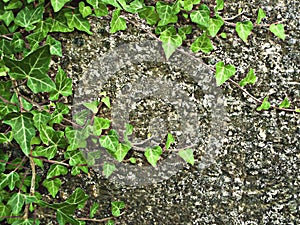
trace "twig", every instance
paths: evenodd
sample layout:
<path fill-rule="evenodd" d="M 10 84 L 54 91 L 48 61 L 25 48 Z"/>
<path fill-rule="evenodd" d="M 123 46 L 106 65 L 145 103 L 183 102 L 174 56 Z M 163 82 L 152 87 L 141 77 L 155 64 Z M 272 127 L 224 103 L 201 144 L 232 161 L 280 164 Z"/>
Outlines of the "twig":
<path fill-rule="evenodd" d="M 243 14 L 244 12 L 243 11 L 238 14 L 234 16 L 227 18 L 223 18 L 222 17 L 223 21 L 228 21 L 233 20 Z"/>
<path fill-rule="evenodd" d="M 14 40 L 13 39 L 9 37 L 8 37 L 5 35 L 0 35 L 0 37 L 4 38 L 10 41 Z"/>
<path fill-rule="evenodd" d="M 66 163 L 53 160 L 49 160 L 44 158 L 40 156 L 34 156 L 30 154 L 30 157 L 33 158 L 39 159 L 45 162 L 51 163 L 54 164 L 58 164 L 63 165 L 67 167 L 70 167 L 70 165 Z"/>

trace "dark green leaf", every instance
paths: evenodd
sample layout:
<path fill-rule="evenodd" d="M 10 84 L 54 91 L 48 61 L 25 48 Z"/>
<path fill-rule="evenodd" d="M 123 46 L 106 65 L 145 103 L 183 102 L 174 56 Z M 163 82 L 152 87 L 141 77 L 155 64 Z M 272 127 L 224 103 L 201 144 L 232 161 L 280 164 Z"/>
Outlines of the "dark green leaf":
<path fill-rule="evenodd" d="M 42 184 L 45 188 L 46 187 L 49 192 L 52 196 L 54 199 L 59 190 L 62 184 L 61 180 L 57 178 L 56 178 L 52 180 L 44 180 Z"/>
<path fill-rule="evenodd" d="M 64 166 L 62 165 L 54 164 L 52 165 L 51 165 L 49 170 L 48 171 L 46 179 L 50 179 L 50 178 L 62 175 L 66 175 L 68 173 L 68 169 Z"/>
<path fill-rule="evenodd" d="M 158 22 L 159 18 L 159 17 L 156 11 L 155 12 L 155 7 L 153 6 L 146 6 L 139 10 L 139 16 L 144 19 L 146 19 L 147 23 L 150 25 L 154 25 Z"/>
<path fill-rule="evenodd" d="M 51 36 L 47 36 L 46 43 L 47 45 L 48 43 L 50 47 L 50 51 L 51 55 L 56 55 L 61 57 L 62 56 L 62 52 L 61 43 L 62 42 L 58 41 L 52 37 Z"/>
<path fill-rule="evenodd" d="M 56 90 L 51 92 L 50 93 L 50 100 L 58 100 L 59 95 L 66 96 L 70 96 L 72 93 L 72 79 L 67 77 L 67 75 L 60 66 L 59 68 L 55 78 Z"/>
<path fill-rule="evenodd" d="M 24 197 L 20 192 L 16 192 L 18 193 L 14 193 L 11 197 L 7 203 L 11 208 L 12 209 L 12 213 L 17 214 L 21 211 L 25 202 Z"/>
<path fill-rule="evenodd" d="M 76 10 L 74 11 L 76 12 L 67 12 L 64 14 L 67 19 L 68 26 L 72 29 L 75 28 L 78 30 L 83 31 L 89 34 L 93 34 L 92 33 L 90 30 L 90 26 L 89 21 L 85 18 L 82 17 L 80 13 Z"/>
<path fill-rule="evenodd" d="M 70 224 L 75 225 L 80 225 L 80 222 L 74 218 L 74 217 L 70 215 L 65 213 L 64 211 L 58 210 L 57 210 L 56 214 L 56 218 L 60 225 Z"/>
<path fill-rule="evenodd" d="M 25 28 L 28 31 L 32 30 L 35 28 L 34 24 L 35 24 L 42 20 L 43 17 L 44 7 L 40 6 L 35 8 L 30 5 L 31 6 L 27 6 L 20 11 L 17 15 L 14 21 L 16 25 L 18 25 Z"/>

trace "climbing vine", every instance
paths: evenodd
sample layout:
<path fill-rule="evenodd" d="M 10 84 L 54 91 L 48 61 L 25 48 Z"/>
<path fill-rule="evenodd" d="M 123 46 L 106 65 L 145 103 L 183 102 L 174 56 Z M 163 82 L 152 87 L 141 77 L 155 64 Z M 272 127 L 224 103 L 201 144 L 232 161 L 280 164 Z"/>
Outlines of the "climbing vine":
<path fill-rule="evenodd" d="M 115 219 L 122 215 L 125 204 L 121 201 L 111 201 L 111 218 L 96 218 L 99 203 L 87 204 L 89 198 L 82 189 L 78 188 L 62 202 L 57 202 L 56 198 L 63 184 L 62 177 L 68 174 L 75 176 L 81 173 L 89 174 L 89 168 L 100 156 L 99 152 L 92 152 L 86 158 L 80 150 L 86 147 L 88 137 L 97 142 L 111 154 L 117 161 L 122 162 L 133 145 L 128 139 L 134 129 L 130 124 L 126 124 L 126 130 L 121 141 L 118 133 L 111 128 L 111 120 L 98 116 L 103 107 L 110 108 L 110 98 L 104 94 L 99 101 L 84 103 L 86 110 L 94 115 L 87 123 L 85 112 L 77 115 L 71 121 L 70 116 L 71 106 L 62 102 L 73 94 L 72 80 L 61 67 L 50 64 L 52 58 L 61 57 L 63 53 L 60 41 L 55 38 L 56 33 L 72 32 L 78 30 L 92 35 L 88 17 L 110 17 L 110 33 L 116 33 L 126 29 L 128 23 L 135 23 L 126 17 L 129 13 L 137 16 L 155 29 L 154 33 L 147 32 L 161 43 L 167 60 L 183 45 L 188 45 L 192 53 L 201 52 L 205 55 L 215 50 L 214 41 L 216 37 L 227 38 L 227 34 L 221 31 L 223 26 L 234 27 L 237 36 L 246 44 L 255 26 L 268 30 L 279 40 L 285 41 L 285 32 L 283 23 L 261 24 L 266 18 L 265 10 L 258 8 L 256 21 L 244 20 L 232 23 L 244 13 L 241 9 L 234 18 L 221 18 L 220 13 L 224 8 L 224 0 L 208 1 L 192 0 L 162 1 L 146 3 L 142 0 L 89 0 L 83 1 L 53 0 L 49 1 L 39 0 L 5 0 L 0 2 L 0 125 L 0 221 L 9 224 L 40 224 L 39 208 L 49 208 L 59 224 L 83 224 L 87 221 L 102 222 L 113 225 Z M 273 109 L 299 113 L 300 109 L 296 107 L 292 108 L 288 97 L 276 105 L 271 105 L 267 96 L 261 100 L 254 97 L 244 88 L 254 84 L 258 79 L 252 67 L 240 82 L 232 80 L 237 70 L 234 66 L 220 61 L 215 64 L 214 70 L 217 86 L 229 81 L 248 96 L 256 101 L 258 111 Z M 174 149 L 175 138 L 170 134 L 166 134 L 165 146 L 150 146 L 144 150 L 145 160 L 155 168 L 163 153 L 170 151 L 176 152 L 183 160 L 192 165 L 195 163 L 192 148 Z M 103 165 L 103 175 L 108 178 L 116 169 L 114 164 L 105 161 Z M 75 216 L 77 210 L 85 208 L 89 212 L 88 219 Z M 40 191 L 44 187 L 54 199 L 47 202 Z M 197 30 L 200 34 L 190 45 L 188 36 Z M 136 164 L 136 158 L 129 158 L 129 163 Z"/>

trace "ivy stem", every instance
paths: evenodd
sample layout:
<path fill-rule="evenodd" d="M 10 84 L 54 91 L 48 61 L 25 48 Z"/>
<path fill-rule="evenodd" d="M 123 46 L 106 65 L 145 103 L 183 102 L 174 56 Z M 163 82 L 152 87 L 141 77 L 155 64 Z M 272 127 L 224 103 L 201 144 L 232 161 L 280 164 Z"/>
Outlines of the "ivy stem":
<path fill-rule="evenodd" d="M 10 41 L 14 40 L 13 39 L 5 35 L 0 35 L 0 37 L 4 38 Z"/>
<path fill-rule="evenodd" d="M 233 20 L 238 17 L 242 15 L 244 12 L 243 11 L 238 14 L 234 16 L 227 18 L 222 18 L 224 22 L 225 21 L 229 21 Z"/>
<path fill-rule="evenodd" d="M 49 160 L 44 158 L 40 156 L 34 156 L 30 154 L 30 158 L 35 158 L 43 161 L 46 162 L 54 164 L 58 164 L 66 166 L 66 167 L 70 167 L 70 165 L 66 163 L 53 160 Z"/>

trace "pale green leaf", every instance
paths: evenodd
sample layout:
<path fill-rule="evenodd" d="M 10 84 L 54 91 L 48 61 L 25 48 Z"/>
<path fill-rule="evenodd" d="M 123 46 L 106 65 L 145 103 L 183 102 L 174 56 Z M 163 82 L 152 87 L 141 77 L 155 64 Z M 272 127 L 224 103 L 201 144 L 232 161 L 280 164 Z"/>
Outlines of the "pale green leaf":
<path fill-rule="evenodd" d="M 72 151 L 66 151 L 64 155 L 66 159 L 69 159 L 69 163 L 71 166 L 75 166 L 81 164 L 85 164 L 87 163 L 85 157 L 83 155 L 82 151 L 76 150 Z"/>
<path fill-rule="evenodd" d="M 128 152 L 131 148 L 132 147 L 128 144 L 119 143 L 117 148 L 115 152 L 114 151 L 113 155 L 117 160 L 117 161 L 121 162 L 124 159 Z"/>
<path fill-rule="evenodd" d="M 11 142 L 13 138 L 12 132 L 7 132 L 9 133 L 4 134 L 6 133 L 0 133 L 0 144 L 5 143 Z"/>
<path fill-rule="evenodd" d="M 231 77 L 235 74 L 236 70 L 234 66 L 230 64 L 225 66 L 223 61 L 221 61 L 216 64 L 216 71 L 215 75 L 217 84 L 219 86 L 221 85 Z"/>
<path fill-rule="evenodd" d="M 175 51 L 178 47 L 182 45 L 182 39 L 180 35 L 176 34 L 176 31 L 174 27 L 171 27 L 160 34 L 160 39 L 162 42 L 162 46 L 163 48 L 167 59 L 171 58 L 170 57 Z"/>
<path fill-rule="evenodd" d="M 14 193 L 8 201 L 7 204 L 11 207 L 12 211 L 12 213 L 17 214 L 21 211 L 25 202 L 23 195 L 19 192 L 15 193 Z"/>
<path fill-rule="evenodd" d="M 110 134 L 112 135 L 101 136 L 99 140 L 101 146 L 105 148 L 111 153 L 117 152 L 116 151 L 117 149 L 119 144 L 118 137 L 114 135 Z"/>
<path fill-rule="evenodd" d="M 116 166 L 114 164 L 106 162 L 104 162 L 103 167 L 103 175 L 107 178 L 116 170 Z"/>
<path fill-rule="evenodd" d="M 200 8 L 196 11 L 192 12 L 190 15 L 191 21 L 199 25 L 204 27 L 208 27 L 209 26 L 210 12 L 209 8 L 204 4 L 201 4 Z"/>
<path fill-rule="evenodd" d="M 255 74 L 253 69 L 251 67 L 249 71 L 250 72 L 248 72 L 246 77 L 242 80 L 240 81 L 239 85 L 243 87 L 244 86 L 248 84 L 254 84 L 257 80 L 257 78 Z"/>
<path fill-rule="evenodd" d="M 85 18 L 90 15 L 92 14 L 92 10 L 90 6 L 85 6 L 85 3 L 81 1 L 79 4 L 79 11 L 81 14 L 83 18 Z"/>
<path fill-rule="evenodd" d="M 56 90 L 50 92 L 50 100 L 58 100 L 59 95 L 66 96 L 70 96 L 72 93 L 72 79 L 67 77 L 67 74 L 59 66 L 55 79 Z"/>
<path fill-rule="evenodd" d="M 52 180 L 47 180 L 47 179 L 43 181 L 42 185 L 47 188 L 47 189 L 54 199 L 59 190 L 62 184 L 61 180 L 57 178 L 56 178 Z"/>
<path fill-rule="evenodd" d="M 101 100 L 101 102 L 103 102 L 108 108 L 112 107 L 110 105 L 110 99 L 107 95 L 105 98 L 104 96 Z"/>
<path fill-rule="evenodd" d="M 99 208 L 100 205 L 97 203 L 93 203 L 93 204 L 90 208 L 90 218 L 93 218 Z"/>
<path fill-rule="evenodd" d="M 216 4 L 215 10 L 219 11 L 224 9 L 224 0 L 216 0 L 217 6 Z"/>
<path fill-rule="evenodd" d="M 172 6 L 162 2 L 157 2 L 156 5 L 156 10 L 159 16 L 160 20 L 158 24 L 158 26 L 164 26 L 171 23 L 176 23 L 178 19 L 177 15 L 175 15 L 176 13 L 173 8 Z"/>
<path fill-rule="evenodd" d="M 84 106 L 93 112 L 93 114 L 96 114 L 98 111 L 99 102 L 96 100 L 95 101 L 83 103 Z"/>
<path fill-rule="evenodd" d="M 194 41 L 190 48 L 194 52 L 198 52 L 200 50 L 205 53 L 208 53 L 212 51 L 213 49 L 213 44 L 212 46 L 211 41 L 207 36 L 205 32 L 201 35 L 201 36 Z"/>
<path fill-rule="evenodd" d="M 259 107 L 258 106 L 256 110 L 259 111 L 265 110 L 269 110 L 271 106 L 270 103 L 269 101 L 268 103 L 268 97 L 269 96 L 265 97 L 261 105 Z"/>
<path fill-rule="evenodd" d="M 285 97 L 285 99 L 280 103 L 279 108 L 289 108 L 290 107 L 290 103 L 287 97 Z"/>
<path fill-rule="evenodd" d="M 92 114 L 89 110 L 85 109 L 77 113 L 73 116 L 73 118 L 78 125 L 83 126 L 89 122 L 90 120 L 88 119 L 92 118 Z"/>
<path fill-rule="evenodd" d="M 51 55 L 56 55 L 61 57 L 62 56 L 62 52 L 61 43 L 62 42 L 58 41 L 49 35 L 48 35 L 46 40 L 46 44 L 49 44 L 50 48 L 50 51 Z"/>
<path fill-rule="evenodd" d="M 188 163 L 192 165 L 194 165 L 194 159 L 193 150 L 191 149 L 182 149 L 184 150 L 180 150 L 178 153 L 178 155 Z"/>
<path fill-rule="evenodd" d="M 94 9 L 94 12 L 96 16 L 100 17 L 108 15 L 108 10 L 105 4 L 101 3 L 100 2 L 98 7 Z"/>
<path fill-rule="evenodd" d="M 93 134 L 97 136 L 100 136 L 102 134 L 102 130 L 108 129 L 110 126 L 110 120 L 103 118 L 95 117 L 94 119 L 93 130 Z"/>
<path fill-rule="evenodd" d="M 171 133 L 168 133 L 166 142 L 165 147 L 167 151 L 169 148 L 170 148 L 171 144 L 175 142 L 175 139 Z"/>
<path fill-rule="evenodd" d="M 116 217 L 120 216 L 121 212 L 121 209 L 125 208 L 125 205 L 123 201 L 112 201 L 111 204 L 112 209 L 111 207 L 111 209 L 112 215 Z"/>
<path fill-rule="evenodd" d="M 218 33 L 220 29 L 224 24 L 224 22 L 220 16 L 216 15 L 216 17 L 212 18 L 209 19 L 209 25 L 207 29 L 209 33 L 209 34 L 211 37 L 215 37 L 217 33 Z"/>
<path fill-rule="evenodd" d="M 253 28 L 253 25 L 251 21 L 247 21 L 243 22 L 237 22 L 236 25 L 236 31 L 239 37 L 246 43 L 247 43 L 247 39 L 251 32 Z"/>
<path fill-rule="evenodd" d="M 110 33 L 114 33 L 121 30 L 125 30 L 127 28 L 126 24 L 126 20 L 120 16 L 120 14 L 121 10 L 119 9 L 115 9 L 117 10 L 114 10 L 112 15 L 112 19 L 110 23 Z"/>
<path fill-rule="evenodd" d="M 283 40 L 285 40 L 285 33 L 283 24 L 271 24 L 270 29 L 271 32 L 275 35 Z"/>
<path fill-rule="evenodd" d="M 33 156 L 40 156 L 45 157 L 49 159 L 50 159 L 54 158 L 57 152 L 57 147 L 55 145 L 52 145 L 48 146 L 37 146 L 32 153 Z"/>
<path fill-rule="evenodd" d="M 152 148 L 149 148 L 151 147 L 146 148 L 146 150 L 144 154 L 148 162 L 154 167 L 156 166 L 157 162 L 159 159 L 162 153 L 162 151 L 161 147 L 157 146 L 156 146 Z"/>
<path fill-rule="evenodd" d="M 262 19 L 266 17 L 266 15 L 263 9 L 259 8 L 258 13 L 257 19 L 256 22 L 258 24 L 260 24 Z"/>
<path fill-rule="evenodd" d="M 54 10 L 54 12 L 57 12 L 61 10 L 66 3 L 72 1 L 70 0 L 51 0 L 51 4 Z"/>
<path fill-rule="evenodd" d="M 23 152 L 26 156 L 28 156 L 30 151 L 30 143 L 31 139 L 35 136 L 35 132 L 36 132 L 34 127 L 32 118 L 32 114 L 26 113 L 19 114 L 17 113 L 13 113 L 4 119 L 3 123 L 10 125 L 12 128 L 13 136 L 16 141 L 20 146 Z"/>

